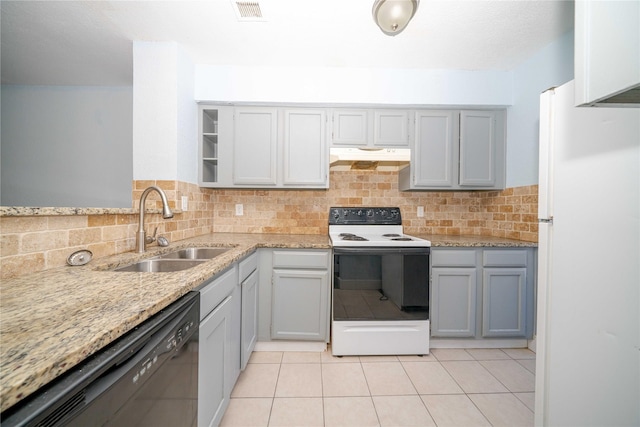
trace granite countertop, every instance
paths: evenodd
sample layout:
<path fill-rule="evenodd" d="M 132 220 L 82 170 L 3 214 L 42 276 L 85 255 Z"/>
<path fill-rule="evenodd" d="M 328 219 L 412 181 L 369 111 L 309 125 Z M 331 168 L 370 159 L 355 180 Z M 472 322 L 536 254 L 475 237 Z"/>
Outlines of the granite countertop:
<path fill-rule="evenodd" d="M 331 249 L 330 241 L 327 235 L 296 235 L 216 233 L 183 240 L 164 248 L 150 247 L 144 255 L 131 252 L 95 260 L 83 267 L 62 267 L 3 281 L 0 286 L 1 299 L 0 304 L 1 321 L 0 326 L 0 407 L 3 411 L 38 389 L 198 286 L 209 278 L 258 248 L 309 248 Z M 115 272 L 110 269 L 160 254 L 193 245 L 202 246 L 229 246 L 233 248 L 210 261 L 187 270 L 170 273 Z"/>
<path fill-rule="evenodd" d="M 28 207 L 6 206 L 0 206 L 0 217 L 40 216 L 60 216 L 83 215 L 125 214 L 133 214 L 139 211 L 137 209 L 127 208 L 94 208 L 72 207 Z M 173 213 L 181 213 L 181 210 L 173 209 Z M 151 210 L 147 210 L 147 212 L 152 212 Z"/>
<path fill-rule="evenodd" d="M 539 243 L 511 239 L 487 236 L 463 235 L 444 235 L 422 234 L 417 234 L 414 236 L 429 240 L 430 240 L 432 247 L 511 247 L 536 248 Z"/>
<path fill-rule="evenodd" d="M 331 249 L 328 235 L 295 235 L 215 233 L 176 242 L 165 248 L 151 247 L 143 254 L 130 252 L 94 260 L 86 266 L 58 268 L 1 281 L 0 319 L 0 410 L 5 410 L 127 332 L 205 281 L 258 248 L 280 248 Z M 232 248 L 212 260 L 187 270 L 170 273 L 113 272 L 113 268 L 130 264 L 141 259 L 173 251 L 188 246 L 223 246 Z M 537 243 L 490 237 L 468 236 L 418 235 L 431 241 L 433 247 L 536 247 Z"/>

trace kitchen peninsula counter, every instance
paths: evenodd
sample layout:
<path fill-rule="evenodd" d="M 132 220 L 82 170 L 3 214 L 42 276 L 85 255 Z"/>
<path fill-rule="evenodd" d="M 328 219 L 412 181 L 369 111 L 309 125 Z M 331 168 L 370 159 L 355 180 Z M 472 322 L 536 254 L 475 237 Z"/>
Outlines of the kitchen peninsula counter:
<path fill-rule="evenodd" d="M 57 268 L 2 281 L 0 288 L 0 343 L 0 409 L 4 411 L 94 353 L 115 340 L 210 278 L 258 248 L 331 249 L 330 241 L 327 235 L 296 235 L 215 233 L 176 242 L 165 248 L 151 246 L 144 255 L 130 252 L 94 260 L 85 266 Z M 189 246 L 213 246 L 232 247 L 227 252 L 191 269 L 169 273 L 114 272 L 114 268 Z"/>

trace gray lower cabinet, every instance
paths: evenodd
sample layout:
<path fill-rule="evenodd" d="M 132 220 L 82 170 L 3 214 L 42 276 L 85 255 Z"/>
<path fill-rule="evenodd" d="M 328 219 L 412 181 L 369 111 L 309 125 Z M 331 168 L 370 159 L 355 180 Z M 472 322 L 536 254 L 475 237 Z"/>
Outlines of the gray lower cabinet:
<path fill-rule="evenodd" d="M 246 366 L 257 341 L 258 321 L 258 293 L 259 273 L 257 269 L 258 259 L 258 254 L 255 252 L 239 263 L 239 276 L 241 289 L 242 301 L 241 340 L 240 350 L 241 354 L 240 359 L 241 361 L 240 366 L 243 371 Z"/>
<path fill-rule="evenodd" d="M 460 337 L 475 337 L 476 325 L 476 304 L 477 272 L 476 268 L 432 268 L 431 313 L 431 336 Z"/>
<path fill-rule="evenodd" d="M 330 250 L 273 250 L 271 339 L 328 341 L 329 334 L 330 268 Z"/>
<path fill-rule="evenodd" d="M 200 403 L 198 409 L 198 427 L 215 426 L 219 424 L 229 403 L 230 395 L 239 370 L 239 358 L 233 357 L 239 350 L 239 329 L 236 329 L 234 317 L 239 316 L 237 312 L 238 303 L 237 282 L 237 265 L 215 277 L 201 288 L 201 295 L 199 339 L 198 384 L 198 399 Z"/>
<path fill-rule="evenodd" d="M 535 248 L 432 248 L 431 289 L 431 336 L 436 337 L 461 338 L 530 338 L 533 332 L 535 279 L 536 269 Z"/>
<path fill-rule="evenodd" d="M 486 337 L 519 336 L 525 336 L 526 304 L 527 300 L 526 293 L 527 268 L 485 268 L 483 272 L 482 336 Z"/>

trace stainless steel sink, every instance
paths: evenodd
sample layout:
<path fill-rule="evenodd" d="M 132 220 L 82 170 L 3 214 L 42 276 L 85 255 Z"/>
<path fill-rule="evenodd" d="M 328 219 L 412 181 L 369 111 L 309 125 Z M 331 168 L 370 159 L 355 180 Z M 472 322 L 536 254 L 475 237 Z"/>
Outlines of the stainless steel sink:
<path fill-rule="evenodd" d="M 197 260 L 208 260 L 220 255 L 224 253 L 231 248 L 225 247 L 190 247 L 183 249 L 179 250 L 159 256 L 158 258 L 163 259 L 174 259 Z"/>
<path fill-rule="evenodd" d="M 136 263 L 123 267 L 117 268 L 113 271 L 124 272 L 173 272 L 185 270 L 196 266 L 207 261 L 203 260 L 170 259 L 161 259 L 155 258 L 140 261 Z"/>
<path fill-rule="evenodd" d="M 228 251 L 231 247 L 188 247 L 148 259 L 142 260 L 130 265 L 114 269 L 113 271 L 124 272 L 172 272 L 185 270 L 196 266 Z"/>

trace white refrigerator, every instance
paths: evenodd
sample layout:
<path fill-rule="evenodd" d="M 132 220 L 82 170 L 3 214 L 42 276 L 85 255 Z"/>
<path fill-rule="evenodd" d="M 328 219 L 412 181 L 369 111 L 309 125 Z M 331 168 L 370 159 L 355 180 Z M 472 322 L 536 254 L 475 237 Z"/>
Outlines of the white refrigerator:
<path fill-rule="evenodd" d="M 574 81 L 547 91 L 541 95 L 540 120 L 539 233 L 537 312 L 535 424 L 548 426 L 640 426 L 640 108 L 574 108 Z"/>

